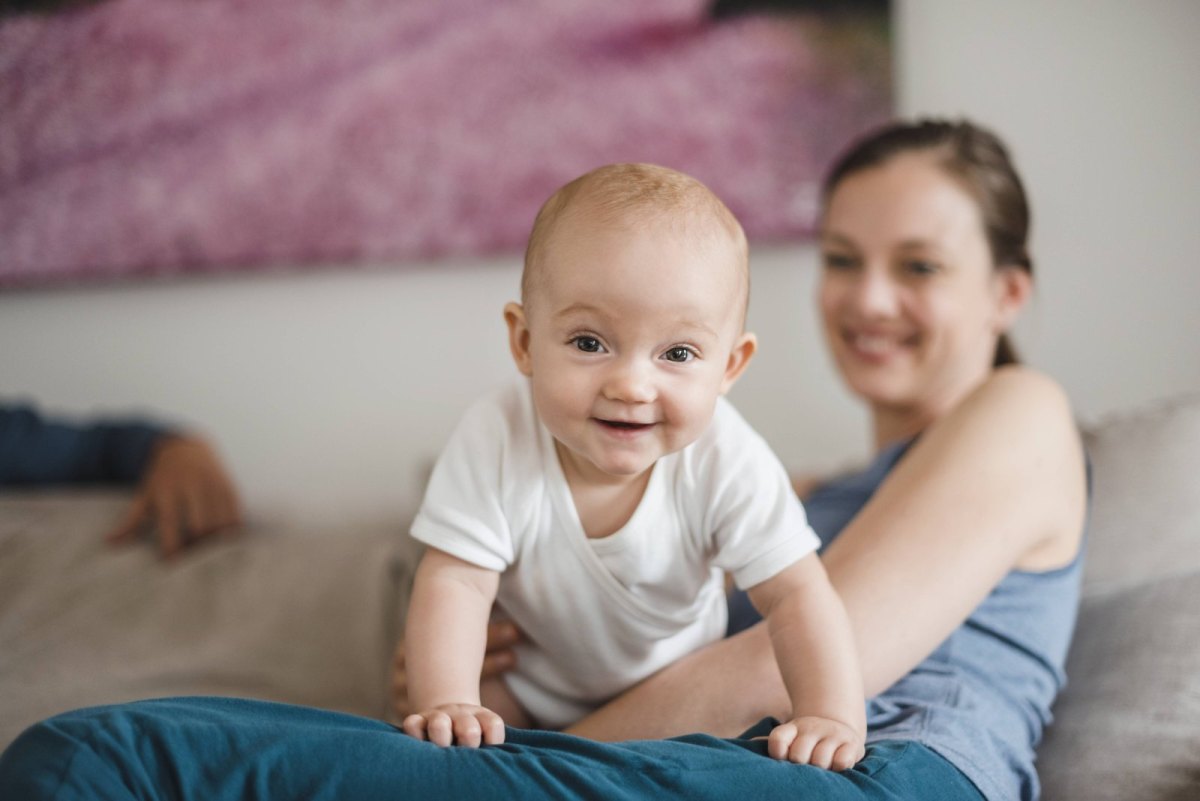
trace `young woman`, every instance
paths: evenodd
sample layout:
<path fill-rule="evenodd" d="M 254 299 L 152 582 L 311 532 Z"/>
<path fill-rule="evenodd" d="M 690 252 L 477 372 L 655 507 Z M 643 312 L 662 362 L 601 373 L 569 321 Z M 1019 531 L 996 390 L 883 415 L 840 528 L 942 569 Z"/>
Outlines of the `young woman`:
<path fill-rule="evenodd" d="M 580 723 L 572 734 L 512 731 L 502 747 L 448 750 L 407 737 L 384 723 L 325 712 L 245 701 L 185 699 L 146 702 L 62 715 L 31 729 L 0 758 L 0 797 L 371 798 L 375 797 L 584 798 L 1009 799 L 1038 797 L 1032 754 L 1058 689 L 1077 602 L 1086 496 L 1085 460 L 1065 396 L 1051 380 L 1017 365 L 1004 334 L 1030 294 L 1032 269 L 1026 246 L 1029 219 L 1023 189 L 1003 147 L 992 135 L 970 124 L 933 122 L 890 126 L 860 143 L 835 167 L 827 183 L 821 238 L 824 265 L 818 301 L 829 346 L 848 387 L 870 406 L 878 455 L 868 469 L 820 488 L 805 503 L 814 527 L 826 542 L 822 560 L 846 606 L 860 653 L 868 702 L 868 755 L 843 773 L 765 758 L 767 723 L 724 741 L 704 733 L 668 740 L 598 741 L 702 731 L 728 736 L 763 715 L 783 714 L 788 701 L 762 624 L 751 626 L 665 669 Z"/>

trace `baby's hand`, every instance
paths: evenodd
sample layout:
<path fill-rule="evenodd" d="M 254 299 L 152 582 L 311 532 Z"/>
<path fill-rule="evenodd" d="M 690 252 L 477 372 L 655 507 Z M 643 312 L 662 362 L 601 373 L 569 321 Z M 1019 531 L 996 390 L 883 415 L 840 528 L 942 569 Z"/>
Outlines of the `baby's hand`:
<path fill-rule="evenodd" d="M 768 738 L 768 753 L 773 758 L 838 771 L 847 770 L 863 758 L 865 751 L 863 737 L 856 732 L 853 727 L 835 720 L 813 716 L 801 716 L 774 728 Z"/>
<path fill-rule="evenodd" d="M 492 745 L 504 743 L 504 722 L 499 715 L 484 707 L 471 704 L 444 704 L 433 708 L 409 715 L 403 720 L 402 727 L 404 732 L 418 739 L 430 741 L 444 748 L 453 744 L 475 748 L 482 743 Z"/>

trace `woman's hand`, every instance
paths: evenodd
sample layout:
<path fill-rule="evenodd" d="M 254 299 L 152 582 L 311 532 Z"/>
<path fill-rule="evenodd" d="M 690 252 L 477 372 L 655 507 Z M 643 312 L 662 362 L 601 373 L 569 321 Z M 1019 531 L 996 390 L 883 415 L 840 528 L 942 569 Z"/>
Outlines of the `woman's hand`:
<path fill-rule="evenodd" d="M 154 529 L 163 557 L 170 557 L 180 551 L 188 542 L 222 532 L 234 532 L 241 523 L 240 504 L 232 482 L 213 449 L 203 440 L 193 436 L 167 435 L 157 445 L 137 493 L 122 522 L 106 536 L 109 542 L 128 542 L 148 526 Z"/>
<path fill-rule="evenodd" d="M 510 670 L 516 665 L 516 656 L 513 648 L 522 638 L 519 630 L 510 621 L 496 621 L 488 624 L 484 659 L 482 664 L 481 675 L 482 681 L 497 677 Z M 404 720 L 414 712 L 410 704 L 405 652 L 405 641 L 401 639 L 394 650 L 391 689 L 393 710 L 398 720 Z"/>
<path fill-rule="evenodd" d="M 832 719 L 813 716 L 804 716 L 795 718 L 774 728 L 768 738 L 768 753 L 772 758 L 837 771 L 848 770 L 865 756 L 864 738 L 849 725 Z"/>
<path fill-rule="evenodd" d="M 418 739 L 430 741 L 439 746 L 447 747 L 453 744 L 474 748 L 484 744 L 492 745 L 504 743 L 504 723 L 500 716 L 487 708 L 474 704 L 449 703 L 406 716 L 402 725 L 404 732 Z"/>
<path fill-rule="evenodd" d="M 793 489 L 796 494 L 802 501 L 806 500 L 812 492 L 822 484 L 825 480 L 820 476 L 811 474 L 791 476 Z"/>

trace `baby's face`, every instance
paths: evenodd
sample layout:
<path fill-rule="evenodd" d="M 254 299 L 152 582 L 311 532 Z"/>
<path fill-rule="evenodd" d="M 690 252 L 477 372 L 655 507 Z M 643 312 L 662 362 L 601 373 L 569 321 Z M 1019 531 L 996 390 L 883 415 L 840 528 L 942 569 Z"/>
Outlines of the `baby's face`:
<path fill-rule="evenodd" d="M 540 273 L 527 300 L 527 355 L 523 360 L 514 342 L 518 365 L 531 378 L 534 400 L 540 416 L 555 439 L 568 478 L 601 481 L 641 475 L 661 456 L 680 450 L 697 439 L 710 423 L 717 398 L 731 386 L 755 347 L 752 336 L 741 333 L 745 302 L 744 254 L 728 236 L 688 236 L 651 227 L 604 225 L 578 220 L 566 221 L 547 246 Z"/>

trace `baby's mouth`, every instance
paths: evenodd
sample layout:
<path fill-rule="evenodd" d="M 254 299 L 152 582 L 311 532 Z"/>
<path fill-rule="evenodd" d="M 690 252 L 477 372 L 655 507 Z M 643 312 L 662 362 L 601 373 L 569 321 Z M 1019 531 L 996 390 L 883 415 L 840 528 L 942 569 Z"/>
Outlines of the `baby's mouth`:
<path fill-rule="evenodd" d="M 613 420 L 608 420 L 596 418 L 598 423 L 608 428 L 621 431 L 637 431 L 649 428 L 654 424 L 650 423 L 641 423 Z"/>

